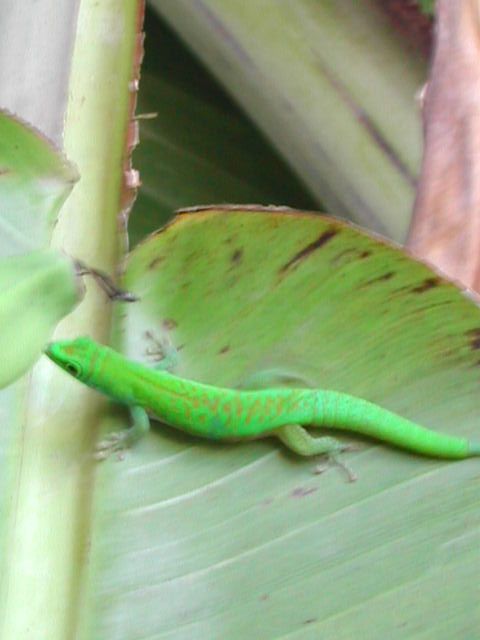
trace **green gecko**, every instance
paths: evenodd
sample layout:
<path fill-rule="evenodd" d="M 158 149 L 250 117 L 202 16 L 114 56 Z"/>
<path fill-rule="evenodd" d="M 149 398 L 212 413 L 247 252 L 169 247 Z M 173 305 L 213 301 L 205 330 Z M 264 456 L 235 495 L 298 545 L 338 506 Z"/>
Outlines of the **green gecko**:
<path fill-rule="evenodd" d="M 155 417 L 167 424 L 194 435 L 216 440 L 233 441 L 271 436 L 278 437 L 289 449 L 302 456 L 337 453 L 349 447 L 332 437 L 313 437 L 304 426 L 321 427 L 356 432 L 422 455 L 450 459 L 460 459 L 480 455 L 480 443 L 436 432 L 423 427 L 365 400 L 339 392 L 326 390 L 274 388 L 259 390 L 238 390 L 218 387 L 178 377 L 166 371 L 156 370 L 130 360 L 109 348 L 84 337 L 73 340 L 49 343 L 45 350 L 46 355 L 69 374 L 85 384 L 102 392 L 114 400 L 129 407 L 132 415 L 132 426 L 122 432 L 110 434 L 98 447 L 100 458 L 129 446 L 149 430 L 149 416 Z"/>

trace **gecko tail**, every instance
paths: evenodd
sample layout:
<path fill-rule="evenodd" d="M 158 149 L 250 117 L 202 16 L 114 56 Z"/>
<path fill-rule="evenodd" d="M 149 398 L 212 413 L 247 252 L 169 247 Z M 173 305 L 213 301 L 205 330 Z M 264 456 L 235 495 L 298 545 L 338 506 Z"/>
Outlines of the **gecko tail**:
<path fill-rule="evenodd" d="M 480 441 L 472 441 L 468 443 L 467 456 L 470 457 L 480 456 Z"/>

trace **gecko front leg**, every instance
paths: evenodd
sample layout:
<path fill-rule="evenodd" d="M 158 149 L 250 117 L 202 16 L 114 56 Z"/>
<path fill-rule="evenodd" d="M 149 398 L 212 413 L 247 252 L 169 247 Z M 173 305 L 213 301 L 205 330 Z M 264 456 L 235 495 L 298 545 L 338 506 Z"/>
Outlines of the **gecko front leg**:
<path fill-rule="evenodd" d="M 148 432 L 150 428 L 150 420 L 146 411 L 141 406 L 130 406 L 131 426 L 121 431 L 116 432 L 112 432 L 106 435 L 104 439 L 97 444 L 95 448 L 94 458 L 100 461 L 105 459 L 113 453 L 125 451 L 130 448 Z M 150 331 L 145 331 L 145 337 L 154 345 L 146 349 L 146 354 L 153 362 L 153 368 L 167 371 L 170 373 L 174 370 L 178 363 L 178 352 L 167 336 L 158 341 Z"/>
<path fill-rule="evenodd" d="M 98 443 L 95 448 L 94 458 L 99 461 L 107 458 L 110 454 L 123 451 L 129 448 L 136 442 L 146 435 L 150 428 L 150 420 L 148 414 L 142 407 L 136 406 L 130 407 L 131 423 L 130 427 L 118 432 L 113 432 L 106 435 L 105 439 Z"/>

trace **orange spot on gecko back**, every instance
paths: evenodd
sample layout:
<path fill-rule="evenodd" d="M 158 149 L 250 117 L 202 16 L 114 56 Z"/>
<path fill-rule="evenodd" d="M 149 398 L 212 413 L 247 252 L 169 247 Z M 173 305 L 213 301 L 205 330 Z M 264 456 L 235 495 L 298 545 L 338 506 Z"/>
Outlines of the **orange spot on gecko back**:
<path fill-rule="evenodd" d="M 187 421 L 191 422 L 191 408 L 189 404 L 187 403 L 186 402 L 183 406 L 183 410 L 184 410 Z"/>
<path fill-rule="evenodd" d="M 212 413 L 214 413 L 217 411 L 219 404 L 219 399 L 218 397 L 214 397 L 210 400 L 210 404 L 209 407 Z"/>
<path fill-rule="evenodd" d="M 276 415 L 280 417 L 284 412 L 285 404 L 282 398 L 277 398 L 275 412 L 276 410 Z"/>
<path fill-rule="evenodd" d="M 250 424 L 253 419 L 256 415 L 259 422 L 263 422 L 264 417 L 263 412 L 262 402 L 260 398 L 257 398 L 250 407 L 246 416 L 245 421 L 246 424 Z"/>
<path fill-rule="evenodd" d="M 235 413 L 237 417 L 241 417 L 243 410 L 242 402 L 240 397 L 241 396 L 237 395 L 234 397 L 235 405 Z"/>
<path fill-rule="evenodd" d="M 269 396 L 269 397 L 266 398 L 265 402 L 265 406 L 264 408 L 267 415 L 271 414 L 272 410 L 273 400 L 273 398 Z"/>

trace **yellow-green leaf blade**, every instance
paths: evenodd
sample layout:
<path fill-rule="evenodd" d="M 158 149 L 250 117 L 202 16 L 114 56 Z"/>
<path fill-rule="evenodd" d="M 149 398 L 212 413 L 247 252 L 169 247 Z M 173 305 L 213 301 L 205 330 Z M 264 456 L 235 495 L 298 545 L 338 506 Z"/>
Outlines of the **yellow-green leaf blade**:
<path fill-rule="evenodd" d="M 478 458 L 457 464 L 426 459 L 358 438 L 359 450 L 344 457 L 360 478 L 351 485 L 335 466 L 319 477 L 312 474 L 314 462 L 289 455 L 273 440 L 226 446 L 194 439 L 160 425 L 119 464 L 112 460 L 102 466 L 95 515 L 89 600 L 95 609 L 97 638 L 185 638 L 378 637 L 409 638 L 435 630 L 461 628 L 469 638 L 477 624 L 474 600 L 480 521 Z M 479 345 L 480 309 L 458 289 L 400 251 L 331 219 L 294 213 L 245 211 L 216 209 L 184 214 L 136 249 L 129 262 L 125 283 L 142 301 L 121 311 L 126 350 L 132 356 L 148 361 L 146 330 L 158 337 L 166 333 L 179 349 L 179 373 L 195 379 L 232 387 L 254 371 L 277 368 L 305 375 L 319 386 L 343 390 L 368 398 L 437 430 L 479 438 Z M 466 620 L 464 612 L 473 608 L 474 614 Z"/>
<path fill-rule="evenodd" d="M 4 256 L 22 253 L 45 245 L 49 239 L 52 227 L 59 210 L 78 177 L 76 170 L 54 146 L 45 137 L 23 122 L 4 112 L 0 112 L 0 254 Z"/>

